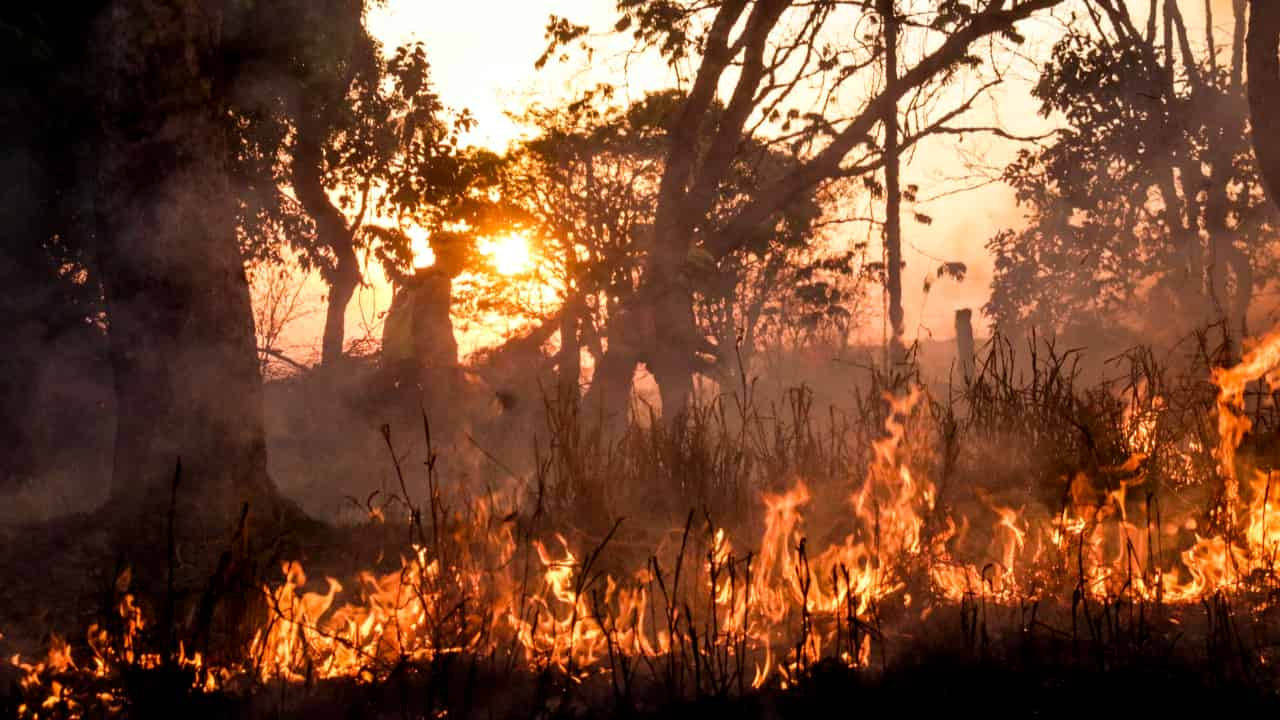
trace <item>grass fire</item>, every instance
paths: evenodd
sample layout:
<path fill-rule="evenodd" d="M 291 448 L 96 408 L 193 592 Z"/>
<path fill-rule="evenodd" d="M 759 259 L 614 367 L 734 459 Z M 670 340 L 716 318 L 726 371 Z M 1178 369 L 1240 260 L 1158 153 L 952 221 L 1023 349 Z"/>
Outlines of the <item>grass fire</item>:
<path fill-rule="evenodd" d="M 992 717 L 1167 716 L 1280 709 L 1280 5 L 1259 0 L 938 0 L 618 0 L 482 2 L 447 7 L 404 0 L 100 0 L 0 11 L 11 80 L 4 93 L 0 318 L 0 716 L 21 718 L 222 717 L 530 718 L 979 714 Z"/>

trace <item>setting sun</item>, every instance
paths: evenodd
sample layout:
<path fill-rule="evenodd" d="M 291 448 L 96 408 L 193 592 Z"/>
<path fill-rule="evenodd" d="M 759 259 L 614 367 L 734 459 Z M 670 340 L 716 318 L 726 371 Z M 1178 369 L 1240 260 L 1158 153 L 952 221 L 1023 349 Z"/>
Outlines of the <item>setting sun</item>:
<path fill-rule="evenodd" d="M 524 234 L 512 232 L 493 238 L 484 238 L 479 241 L 478 248 L 480 254 L 486 257 L 499 274 L 509 276 L 525 273 L 532 269 L 533 261 L 528 239 Z"/>

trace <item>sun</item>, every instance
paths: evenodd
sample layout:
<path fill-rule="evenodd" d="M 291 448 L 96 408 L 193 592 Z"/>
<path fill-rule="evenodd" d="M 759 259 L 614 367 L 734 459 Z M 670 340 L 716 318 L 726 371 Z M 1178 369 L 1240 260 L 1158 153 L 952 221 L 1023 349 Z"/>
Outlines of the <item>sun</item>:
<path fill-rule="evenodd" d="M 487 260 L 496 272 L 504 276 L 515 276 L 527 273 L 533 269 L 534 261 L 528 236 L 520 231 L 511 231 L 504 234 L 479 238 L 476 247 L 479 254 Z M 420 270 L 433 266 L 437 259 L 436 254 L 431 246 L 428 233 L 418 228 L 410 228 L 405 232 L 409 237 L 414 270 Z"/>
<path fill-rule="evenodd" d="M 522 233 L 514 231 L 490 238 L 482 238 L 478 244 L 478 252 L 487 258 L 497 272 L 503 276 L 512 276 L 522 274 L 531 270 L 533 266 L 533 259 L 528 237 Z"/>

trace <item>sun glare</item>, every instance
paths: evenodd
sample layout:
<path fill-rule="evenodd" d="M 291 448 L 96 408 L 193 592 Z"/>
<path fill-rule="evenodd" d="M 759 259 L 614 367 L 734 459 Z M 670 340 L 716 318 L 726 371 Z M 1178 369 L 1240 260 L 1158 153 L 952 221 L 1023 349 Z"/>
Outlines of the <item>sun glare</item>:
<path fill-rule="evenodd" d="M 415 270 L 430 267 L 435 264 L 436 259 L 434 251 L 431 247 L 427 234 L 420 230 L 415 232 L 411 229 L 408 233 L 411 243 L 410 247 L 413 258 L 413 266 Z"/>
<path fill-rule="evenodd" d="M 497 237 L 481 239 L 478 245 L 479 253 L 486 257 L 499 274 L 510 276 L 525 273 L 532 269 L 533 261 L 528 239 L 524 234 L 512 232 Z"/>

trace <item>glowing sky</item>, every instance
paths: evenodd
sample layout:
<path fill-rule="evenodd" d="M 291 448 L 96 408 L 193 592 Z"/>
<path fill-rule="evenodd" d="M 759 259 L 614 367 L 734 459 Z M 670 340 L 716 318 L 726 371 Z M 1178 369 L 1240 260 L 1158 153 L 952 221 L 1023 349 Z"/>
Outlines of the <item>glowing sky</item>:
<path fill-rule="evenodd" d="M 389 46 L 413 40 L 424 42 L 439 93 L 449 106 L 469 108 L 479 121 L 472 141 L 500 148 L 520 131 L 504 113 L 517 112 L 532 101 L 549 104 L 604 80 L 621 88 L 623 100 L 670 84 L 670 73 L 655 59 L 628 56 L 629 37 L 593 37 L 598 52 L 589 67 L 578 61 L 564 66 L 553 62 L 539 72 L 533 64 L 545 47 L 543 31 L 552 12 L 603 32 L 616 20 L 614 0 L 481 0 L 441 3 L 418 0 L 391 0 L 368 17 L 372 31 Z M 921 208 L 934 216 L 934 225 L 927 227 L 909 222 L 906 227 L 904 302 L 909 337 L 949 337 L 953 332 L 953 314 L 956 307 L 980 307 L 987 295 L 992 265 L 983 247 L 991 234 L 1017 220 L 1008 190 L 994 185 Z M 919 148 L 903 181 L 920 185 L 925 196 L 944 191 L 945 179 L 963 172 L 954 148 L 935 143 Z M 1042 127 L 1022 86 L 1001 100 L 1004 122 L 1015 130 L 1031 132 Z M 938 260 L 963 260 L 971 270 L 963 284 L 943 279 L 925 296 L 923 279 L 937 268 Z M 986 140 L 969 140 L 963 149 L 993 166 L 1002 166 L 1011 156 L 1012 148 Z M 869 329 L 878 338 L 880 321 L 877 316 Z"/>
<path fill-rule="evenodd" d="M 389 47 L 411 41 L 422 41 L 431 63 L 435 85 L 447 106 L 470 109 L 479 124 L 468 140 L 500 150 L 521 131 L 506 114 L 520 111 L 532 103 L 553 104 L 604 80 L 620 88 L 620 102 L 641 96 L 646 90 L 669 85 L 671 76 L 659 60 L 629 55 L 630 38 L 600 35 L 592 39 L 599 51 L 590 63 L 551 64 L 539 71 L 533 65 L 545 46 L 543 31 L 552 12 L 603 32 L 615 21 L 615 0 L 389 0 L 369 13 L 370 30 Z M 980 309 L 988 297 L 993 263 L 984 246 L 996 231 L 1018 224 L 1020 215 L 1006 186 L 994 184 L 934 201 L 920 208 L 935 219 L 929 227 L 906 220 L 904 228 L 904 305 L 908 340 L 951 337 L 955 309 L 965 307 Z M 1009 141 L 971 137 L 958 144 L 953 136 L 918 145 L 903 173 L 903 182 L 919 184 L 923 198 L 953 190 L 966 161 L 995 169 L 1005 166 L 1017 148 Z M 984 108 L 971 124 L 988 124 L 992 119 L 1015 133 L 1041 132 L 1050 126 L 1036 114 L 1037 105 L 1028 92 L 1036 66 L 1028 61 L 1013 64 L 1014 76 L 999 92 L 996 108 Z M 1054 12 L 1056 17 L 1034 19 L 1021 27 L 1031 41 L 1024 53 L 1042 58 L 1070 11 L 1069 5 Z M 363 291 L 364 301 L 353 301 L 349 314 L 349 338 L 370 318 L 370 308 L 385 308 L 390 295 L 375 283 Z M 936 282 L 927 294 L 923 290 L 925 278 L 935 271 L 940 260 L 966 262 L 970 272 L 962 284 L 948 279 Z M 1203 37 L 1202 3 L 1183 2 L 1191 37 Z M 1227 40 L 1230 29 L 1230 0 L 1213 0 L 1218 35 Z M 879 290 L 871 303 L 877 315 L 864 320 L 869 339 L 880 337 Z M 1147 0 L 1130 0 L 1135 19 L 1145 21 Z M 986 325 L 978 311 L 974 321 Z"/>

